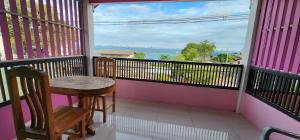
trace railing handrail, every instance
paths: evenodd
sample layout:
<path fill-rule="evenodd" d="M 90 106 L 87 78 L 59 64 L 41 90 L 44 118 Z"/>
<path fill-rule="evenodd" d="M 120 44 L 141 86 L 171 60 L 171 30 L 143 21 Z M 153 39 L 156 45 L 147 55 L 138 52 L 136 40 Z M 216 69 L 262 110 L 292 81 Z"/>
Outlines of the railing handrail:
<path fill-rule="evenodd" d="M 179 64 L 192 64 L 207 65 L 225 66 L 229 66 L 244 67 L 244 65 L 240 64 L 232 64 L 216 63 L 206 63 L 200 62 L 186 61 L 182 61 L 166 60 L 160 60 L 148 59 L 144 59 L 128 58 L 114 58 L 112 59 L 119 60 L 124 60 L 139 61 L 155 62 L 165 62 Z M 100 56 L 93 56 L 93 60 L 94 59 L 98 57 L 102 57 Z"/>
<path fill-rule="evenodd" d="M 270 73 L 277 74 L 278 75 L 287 77 L 292 78 L 299 78 L 300 80 L 300 75 L 292 73 L 285 72 L 271 69 L 263 68 L 252 66 L 251 65 L 251 69 L 255 70 L 259 70 Z"/>
<path fill-rule="evenodd" d="M 115 58 L 117 65 L 117 78 L 119 79 L 132 80 L 163 83 L 172 84 L 176 84 L 192 86 L 209 87 L 213 88 L 232 89 L 237 90 L 240 86 L 241 78 L 243 71 L 243 65 L 235 64 L 225 64 L 205 63 L 178 61 L 151 60 L 147 59 L 118 58 Z M 102 57 L 100 56 L 93 56 L 93 64 L 94 76 L 95 74 L 95 59 Z"/>
<path fill-rule="evenodd" d="M 86 56 L 82 55 L 77 55 L 79 56 L 75 56 L 59 57 L 54 58 L 48 57 L 50 58 L 30 59 L 20 60 L 14 61 L 10 61 L 0 62 L 0 99 L 1 97 L 0 103 L 0 107 L 8 105 L 11 101 L 10 100 L 7 92 L 9 92 L 7 89 L 7 80 L 6 71 L 11 68 L 14 67 L 18 66 L 27 65 L 34 67 L 36 69 L 42 70 L 46 72 L 48 72 L 50 78 L 54 78 L 68 76 L 87 75 L 87 73 Z"/>
<path fill-rule="evenodd" d="M 252 65 L 250 68 L 249 75 L 246 92 L 256 98 L 271 106 L 292 118 L 300 122 L 300 115 L 299 102 L 297 101 L 300 96 L 300 75 L 299 75 L 267 69 L 254 67 Z"/>
<path fill-rule="evenodd" d="M 56 57 L 38 58 L 32 59 L 14 60 L 4 61 L 0 61 L 0 67 L 8 67 L 16 65 L 20 65 L 24 64 L 22 65 L 30 64 L 34 62 L 48 62 L 58 60 L 63 60 L 75 58 L 85 57 L 85 55 L 74 55 L 70 56 L 66 56 Z"/>
<path fill-rule="evenodd" d="M 277 133 L 282 135 L 287 136 L 291 138 L 300 139 L 300 134 L 296 134 L 291 132 L 288 132 L 288 131 L 273 127 L 266 127 L 263 132 L 262 136 L 260 140 L 268 140 L 270 139 L 270 135 L 273 133 Z"/>

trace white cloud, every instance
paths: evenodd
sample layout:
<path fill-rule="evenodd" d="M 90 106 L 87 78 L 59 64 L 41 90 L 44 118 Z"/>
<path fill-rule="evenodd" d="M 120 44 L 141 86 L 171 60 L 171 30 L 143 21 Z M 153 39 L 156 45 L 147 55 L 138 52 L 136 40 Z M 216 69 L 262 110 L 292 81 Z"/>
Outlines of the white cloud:
<path fill-rule="evenodd" d="M 249 6 L 250 0 L 234 0 L 230 1 L 224 1 L 212 2 L 208 2 L 206 6 L 201 8 L 199 8 L 199 11 L 203 12 L 203 14 L 211 14 L 215 15 L 218 14 L 222 15 L 231 14 L 244 13 L 248 13 L 249 11 Z"/>
<path fill-rule="evenodd" d="M 146 47 L 169 48 L 182 48 L 189 42 L 198 42 L 206 39 L 216 43 L 218 48 L 227 48 L 230 50 L 239 50 L 243 47 L 246 33 L 247 24 L 248 20 L 243 20 L 239 21 L 228 21 L 206 22 L 199 23 L 177 24 L 142 25 L 135 26 L 131 25 L 115 26 L 94 26 L 95 30 L 95 45 L 133 46 Z M 190 2 L 195 4 L 195 6 L 178 7 L 175 9 L 167 10 L 165 6 L 169 3 L 145 4 L 111 4 L 103 7 L 99 6 L 94 14 L 94 21 L 109 21 L 141 19 L 155 19 L 164 18 L 187 17 L 196 17 L 208 15 L 229 15 L 243 13 L 249 13 L 249 0 L 235 0 L 231 1 L 225 1 L 205 2 L 199 6 L 199 2 Z"/>

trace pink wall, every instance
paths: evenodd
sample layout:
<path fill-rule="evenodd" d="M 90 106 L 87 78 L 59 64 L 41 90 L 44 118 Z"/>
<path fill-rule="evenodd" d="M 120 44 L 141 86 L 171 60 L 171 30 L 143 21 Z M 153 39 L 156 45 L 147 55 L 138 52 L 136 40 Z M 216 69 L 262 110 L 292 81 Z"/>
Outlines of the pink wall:
<path fill-rule="evenodd" d="M 234 111 L 236 107 L 238 94 L 238 90 L 228 90 L 212 88 L 196 87 L 171 84 L 166 84 L 150 82 L 139 81 L 125 80 L 117 80 L 117 97 L 128 98 L 142 100 L 160 102 L 176 104 L 188 105 L 192 106 L 210 108 L 226 110 L 230 111 Z"/>
<path fill-rule="evenodd" d="M 284 114 L 272 107 L 264 103 L 248 94 L 245 94 L 243 100 L 242 108 L 241 112 L 244 117 L 258 128 L 261 130 L 266 127 L 268 126 L 272 126 L 292 132 L 300 134 L 300 122 L 297 121 Z M 272 135 L 272 140 L 288 140 L 288 138 L 282 136 L 276 135 Z"/>
<path fill-rule="evenodd" d="M 4 56 L 5 60 L 14 60 L 13 55 L 17 55 L 16 60 L 22 60 L 25 58 L 25 54 L 28 54 L 28 58 L 39 58 L 61 56 L 67 56 L 83 54 L 82 50 L 83 48 L 81 35 L 79 35 L 82 31 L 82 25 L 80 19 L 80 14 L 78 14 L 82 6 L 79 4 L 83 3 L 76 0 L 68 0 L 69 5 L 65 3 L 63 7 L 61 3 L 63 1 L 53 0 L 53 4 L 50 3 L 50 0 L 45 1 L 37 0 L 33 0 L 28 3 L 22 0 L 20 5 L 16 2 L 19 0 L 9 0 L 9 3 L 6 3 L 2 0 L 0 2 L 0 11 L 8 11 L 6 12 L 0 12 L 0 29 L 2 32 L 2 38 L 4 45 Z M 13 27 L 14 45 L 13 44 L 10 39 L 9 28 L 10 23 L 8 23 L 10 15 L 11 17 Z M 41 22 L 41 33 L 39 32 L 38 23 L 41 20 L 45 20 L 46 16 L 49 22 Z M 35 16 L 37 19 L 32 19 L 32 26 L 29 23 L 28 16 L 30 12 L 34 18 Z M 12 16 L 12 13 L 17 13 L 21 5 L 22 14 L 16 16 Z M 58 20 L 58 13 L 60 13 L 60 17 L 63 16 L 68 20 Z M 61 29 L 54 32 L 54 24 L 57 30 L 58 25 L 53 23 L 60 23 L 59 25 Z M 25 44 L 23 44 L 21 36 L 24 35 L 25 37 Z M 36 50 L 32 49 L 32 44 L 36 44 Z M 32 43 L 30 36 L 34 34 L 33 42 Z M 22 23 L 19 19 L 18 16 L 23 18 Z M 43 48 L 40 44 L 40 38 L 42 40 Z M 62 34 L 62 40 L 60 41 L 59 39 Z M 57 7 L 59 1 L 61 6 Z M 21 27 L 23 27 L 24 31 L 21 31 Z M 28 7 L 31 7 L 29 12 Z M 46 9 L 41 9 L 46 6 Z M 10 7 L 8 9 L 5 5 Z M 62 46 L 56 48 L 55 46 Z M 16 53 L 13 52 L 15 48 Z M 64 52 L 62 54 L 61 48 Z M 29 30 L 33 27 L 33 30 Z M 64 38 L 66 34 L 67 38 Z M 53 38 L 56 37 L 56 40 Z M 68 53 L 65 51 L 68 50 Z"/>
<path fill-rule="evenodd" d="M 281 71 L 287 72 L 291 72 L 295 74 L 300 73 L 300 55 L 296 55 L 300 53 L 300 34 L 299 30 L 300 28 L 299 24 L 300 12 L 300 3 L 296 0 L 263 0 L 262 5 L 258 27 L 254 51 L 251 64 L 253 66 Z"/>
<path fill-rule="evenodd" d="M 137 81 L 125 80 L 117 80 L 117 96 L 120 97 L 151 101 L 170 103 L 203 107 L 234 111 L 236 104 L 238 93 L 238 91 L 234 90 L 230 90 L 207 88 L 197 87 L 158 83 Z M 15 133 L 12 114 L 11 105 L 0 108 L 0 114 L 1 118 L 0 120 L 0 124 L 6 127 L 0 127 L 0 132 L 1 140 L 10 140 L 15 138 Z M 67 98 L 66 96 L 54 94 L 52 97 L 54 107 L 61 105 L 68 105 Z M 30 121 L 30 115 L 29 110 L 24 100 L 22 103 L 24 116 L 26 121 Z M 74 98 L 72 99 L 75 101 L 77 100 Z"/>
<path fill-rule="evenodd" d="M 0 109 L 0 117 L 1 115 L 0 123 L 2 127 L 0 127 L 0 132 L 1 140 L 13 140 L 11 139 L 15 138 L 15 132 L 13 118 L 12 110 L 11 105 L 6 105 L 8 106 L 2 107 Z M 52 96 L 53 106 L 54 108 L 60 105 L 68 105 L 68 101 L 66 96 L 56 94 Z M 30 119 L 30 113 L 25 101 L 23 100 L 22 102 L 24 119 L 27 121 L 31 120 Z M 73 97 L 73 101 L 76 101 L 75 97 L 74 99 Z"/>

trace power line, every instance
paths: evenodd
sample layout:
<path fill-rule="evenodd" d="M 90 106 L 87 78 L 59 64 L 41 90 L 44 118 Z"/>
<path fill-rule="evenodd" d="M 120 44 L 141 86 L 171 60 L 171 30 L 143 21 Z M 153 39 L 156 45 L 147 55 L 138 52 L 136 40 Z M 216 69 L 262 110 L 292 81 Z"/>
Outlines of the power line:
<path fill-rule="evenodd" d="M 95 20 L 94 25 L 135 25 L 154 24 L 178 24 L 189 23 L 208 22 L 218 21 L 235 20 L 241 20 L 248 19 L 249 15 L 247 14 L 240 14 L 236 15 L 222 15 L 224 16 L 216 15 L 199 17 L 195 17 L 175 18 L 155 19 L 149 20 L 136 20 L 118 21 L 96 21 Z"/>
<path fill-rule="evenodd" d="M 181 20 L 188 20 L 203 19 L 208 19 L 223 18 L 223 19 L 233 17 L 247 17 L 250 15 L 248 14 L 238 14 L 234 15 L 212 15 L 208 16 L 196 17 L 192 17 L 176 18 L 168 18 L 160 19 L 144 20 L 138 20 L 124 21 L 120 20 L 122 21 L 94 21 L 97 22 L 106 23 L 121 22 L 133 22 L 148 21 L 166 21 Z"/>
<path fill-rule="evenodd" d="M 176 24 L 191 23 L 207 22 L 219 21 L 223 21 L 228 20 L 226 21 L 239 20 L 244 20 L 249 18 L 247 17 L 248 18 L 244 17 L 242 18 L 235 18 L 225 19 L 221 19 L 205 20 L 185 21 L 168 22 L 148 22 L 132 23 L 94 23 L 94 25 L 138 25 L 153 24 Z"/>

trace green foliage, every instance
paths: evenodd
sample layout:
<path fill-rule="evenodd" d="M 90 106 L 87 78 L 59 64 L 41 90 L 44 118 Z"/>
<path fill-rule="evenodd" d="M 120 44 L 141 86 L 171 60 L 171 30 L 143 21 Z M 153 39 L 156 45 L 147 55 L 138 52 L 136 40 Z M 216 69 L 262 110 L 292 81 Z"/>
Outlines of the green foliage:
<path fill-rule="evenodd" d="M 143 52 L 135 52 L 134 57 L 134 58 L 139 59 L 145 59 L 145 53 Z"/>
<path fill-rule="evenodd" d="M 214 43 L 207 41 L 209 40 L 205 40 L 199 43 L 188 43 L 186 47 L 182 50 L 182 55 L 184 55 L 185 59 L 191 61 L 195 60 L 195 59 L 199 58 L 200 61 L 205 61 L 207 57 L 211 57 L 213 53 L 216 48 L 216 45 Z"/>
<path fill-rule="evenodd" d="M 171 58 L 169 55 L 163 54 L 164 55 L 160 55 L 160 60 L 168 61 L 172 59 Z"/>
<path fill-rule="evenodd" d="M 185 61 L 186 59 L 184 55 L 180 54 L 178 55 L 173 59 L 176 61 Z"/>
<path fill-rule="evenodd" d="M 205 61 L 207 57 L 211 57 L 213 53 L 216 48 L 215 44 L 210 42 L 206 40 L 203 41 L 199 43 L 188 43 L 186 47 L 182 50 L 181 54 L 178 55 L 174 58 L 172 58 L 168 55 L 166 55 L 164 54 L 160 56 L 160 60 L 163 60 L 167 61 L 171 60 L 180 61 Z"/>
<path fill-rule="evenodd" d="M 212 59 L 214 62 L 225 63 L 230 63 L 235 62 L 238 58 L 239 60 L 239 57 L 228 53 L 223 53 L 225 52 L 221 53 L 217 56 Z"/>
<path fill-rule="evenodd" d="M 191 61 L 198 57 L 199 57 L 198 48 L 198 44 L 194 43 L 191 43 L 187 44 L 187 46 L 182 50 L 182 54 L 185 58 L 187 60 Z"/>
<path fill-rule="evenodd" d="M 215 79 L 215 74 L 212 70 L 216 68 L 211 66 L 195 67 L 191 66 L 193 65 L 175 64 L 171 70 L 172 70 L 172 74 L 171 78 L 178 79 L 182 79 L 186 82 L 191 83 L 198 83 L 207 84 L 211 82 L 213 82 L 214 77 Z"/>

